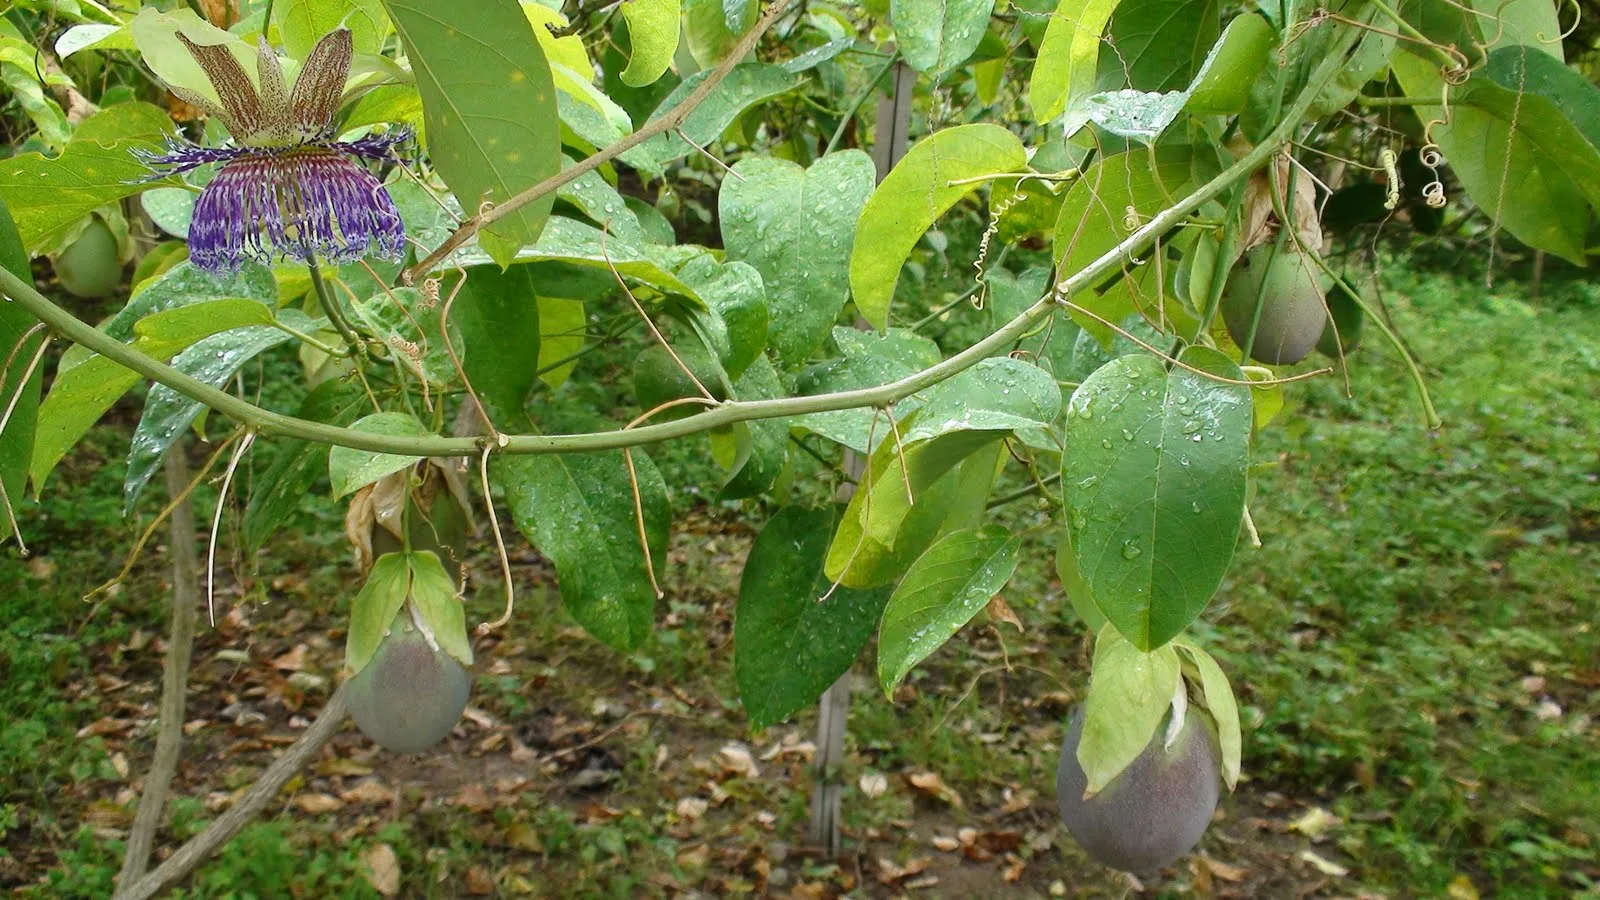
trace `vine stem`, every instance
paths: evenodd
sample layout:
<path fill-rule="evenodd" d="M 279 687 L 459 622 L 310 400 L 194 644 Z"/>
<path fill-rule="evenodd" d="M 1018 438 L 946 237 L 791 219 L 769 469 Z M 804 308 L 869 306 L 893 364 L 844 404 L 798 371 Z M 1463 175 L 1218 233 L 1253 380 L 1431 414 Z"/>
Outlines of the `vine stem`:
<path fill-rule="evenodd" d="M 677 129 L 755 46 L 763 35 L 789 8 L 789 3 L 777 2 L 769 6 L 759 20 L 744 34 L 718 66 L 677 106 L 638 129 L 634 133 L 514 196 L 463 221 L 447 239 L 423 259 L 401 273 L 400 281 L 408 286 L 425 275 L 481 230 L 654 137 Z"/>
<path fill-rule="evenodd" d="M 522 455 L 600 451 L 643 445 L 696 434 L 738 422 L 848 409 L 886 406 L 932 386 L 1003 350 L 1060 307 L 1060 301 L 1076 296 L 1122 265 L 1125 258 L 1143 251 L 1160 235 L 1181 224 L 1189 214 L 1259 168 L 1292 138 L 1297 124 L 1324 85 L 1340 70 L 1345 56 L 1362 32 L 1352 28 L 1322 61 L 1306 88 L 1270 135 L 1217 176 L 1154 217 L 1100 257 L 1056 284 L 1053 291 L 985 338 L 929 368 L 882 386 L 801 397 L 726 402 L 713 409 L 677 420 L 628 429 L 576 434 L 506 434 L 496 452 Z M 262 436 L 286 436 L 365 451 L 417 456 L 464 457 L 479 453 L 485 438 L 372 434 L 275 413 L 217 389 L 140 352 L 81 321 L 6 270 L 0 269 L 0 290 L 65 337 L 240 422 Z"/>
<path fill-rule="evenodd" d="M 158 728 L 154 755 L 143 786 L 118 881 L 127 890 L 146 870 L 182 748 L 187 686 L 198 608 L 198 564 L 193 506 L 188 497 L 190 478 L 182 441 L 165 456 L 165 477 L 167 489 L 176 502 L 169 524 L 172 565 L 172 587 L 169 632 L 158 717 Z M 119 891 L 115 898 L 120 899 L 126 891 Z"/>

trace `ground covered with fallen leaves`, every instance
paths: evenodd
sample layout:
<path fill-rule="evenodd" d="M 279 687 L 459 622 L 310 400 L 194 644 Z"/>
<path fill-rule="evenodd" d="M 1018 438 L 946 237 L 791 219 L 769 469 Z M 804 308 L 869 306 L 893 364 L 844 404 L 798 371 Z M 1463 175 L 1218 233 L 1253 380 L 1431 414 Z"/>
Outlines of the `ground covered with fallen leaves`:
<path fill-rule="evenodd" d="M 1312 383 L 1262 442 L 1259 493 L 1252 510 L 1265 546 L 1242 549 L 1231 579 L 1196 632 L 1233 677 L 1246 720 L 1245 781 L 1223 804 L 1199 852 L 1142 884 L 1088 862 L 1058 824 L 1053 779 L 1064 718 L 1085 688 L 1089 647 L 1054 578 L 1051 510 L 1024 502 L 1005 508 L 1006 522 L 1027 532 L 1022 567 L 997 604 L 886 697 L 859 664 L 844 768 L 844 854 L 828 859 L 806 845 L 815 716 L 750 733 L 732 679 L 732 623 L 742 562 L 767 509 L 702 501 L 682 490 L 655 637 L 631 657 L 589 640 L 562 612 L 554 572 L 519 540 L 510 552 L 519 604 L 509 627 L 477 641 L 473 705 L 447 742 L 424 754 L 389 755 L 346 727 L 257 823 L 180 887 L 180 897 L 1071 896 L 1362 897 L 1593 896 L 1600 874 L 1595 812 L 1600 806 L 1600 693 L 1593 576 L 1600 568 L 1600 496 L 1592 440 L 1600 350 L 1593 306 L 1532 307 L 1511 295 L 1468 305 L 1470 331 L 1433 324 L 1463 294 L 1455 283 L 1433 278 L 1404 281 L 1389 299 L 1431 372 L 1446 432 L 1423 433 L 1398 359 L 1380 345 L 1362 349 L 1349 398 L 1335 378 Z M 25 898 L 108 897 L 152 744 L 162 662 L 167 576 L 164 530 L 117 589 L 81 599 L 114 575 L 148 518 L 119 518 L 121 465 L 127 433 L 99 432 L 25 515 L 33 556 L 1 561 L 0 888 Z M 221 552 L 215 626 L 202 622 L 189 691 L 184 753 L 157 858 L 205 827 L 316 715 L 342 668 L 344 621 L 358 579 L 334 511 L 312 497 L 301 520 L 253 558 Z M 488 540 L 470 563 L 470 623 L 499 614 L 499 568 Z M 203 511 L 216 501 L 211 484 L 196 493 Z"/>

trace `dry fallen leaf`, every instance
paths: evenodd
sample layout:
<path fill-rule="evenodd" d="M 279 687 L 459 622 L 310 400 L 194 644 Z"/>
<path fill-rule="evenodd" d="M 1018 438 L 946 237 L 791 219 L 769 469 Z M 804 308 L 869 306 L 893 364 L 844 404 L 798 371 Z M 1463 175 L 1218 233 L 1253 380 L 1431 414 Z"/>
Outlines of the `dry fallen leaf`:
<path fill-rule="evenodd" d="M 933 845 L 939 850 L 943 852 L 953 852 L 961 847 L 961 843 L 958 839 L 947 836 L 935 836 L 932 840 Z"/>
<path fill-rule="evenodd" d="M 730 743 L 722 748 L 719 752 L 719 761 L 725 769 L 743 777 L 758 778 L 760 774 L 759 768 L 750 750 L 741 743 Z"/>
<path fill-rule="evenodd" d="M 1313 841 L 1317 841 L 1324 837 L 1328 830 L 1340 823 L 1339 819 L 1321 807 L 1313 807 L 1289 824 L 1290 829 L 1302 833 Z"/>
<path fill-rule="evenodd" d="M 878 861 L 879 877 L 880 882 L 887 885 L 918 875 L 925 871 L 931 863 L 931 857 L 915 857 L 902 866 L 898 865 L 888 858 L 880 857 Z"/>
<path fill-rule="evenodd" d="M 468 869 L 465 880 L 468 893 L 475 896 L 485 896 L 492 895 L 495 891 L 495 885 L 493 877 L 485 870 L 476 866 Z"/>
<path fill-rule="evenodd" d="M 947 785 L 938 774 L 931 772 L 917 772 L 907 775 L 907 780 L 911 786 L 923 793 L 941 800 L 958 808 L 963 806 L 963 801 L 959 794 Z"/>
<path fill-rule="evenodd" d="M 377 778 L 367 778 L 358 782 L 349 789 L 339 792 L 340 799 L 350 803 L 379 804 L 391 803 L 395 798 L 395 792 L 382 784 Z"/>
<path fill-rule="evenodd" d="M 888 778 L 881 773 L 869 772 L 861 775 L 858 781 L 858 785 L 863 795 L 872 798 L 880 796 L 886 792 L 888 787 Z"/>
<path fill-rule="evenodd" d="M 1328 860 L 1308 850 L 1300 852 L 1298 858 L 1311 865 L 1323 874 L 1333 877 L 1343 877 L 1348 875 L 1349 870 L 1345 867 Z"/>
<path fill-rule="evenodd" d="M 704 799 L 696 797 L 686 797 L 678 801 L 676 808 L 677 815 L 683 819 L 691 821 L 700 819 L 708 809 L 709 803 Z"/>
<path fill-rule="evenodd" d="M 380 843 L 370 847 L 363 855 L 362 875 L 372 888 L 385 897 L 395 896 L 399 890 L 401 873 L 397 856 L 393 848 L 388 843 Z"/>
<path fill-rule="evenodd" d="M 1206 856 L 1199 856 L 1198 861 L 1212 876 L 1225 881 L 1236 883 L 1242 882 L 1248 872 L 1245 868 L 1226 864 Z"/>
<path fill-rule="evenodd" d="M 291 650 L 272 660 L 272 666 L 283 671 L 297 672 L 305 668 L 308 649 L 307 645 L 302 643 L 297 645 Z"/>
<path fill-rule="evenodd" d="M 526 822 L 515 822 L 506 829 L 505 838 L 507 845 L 515 849 L 536 853 L 543 851 L 543 844 L 534 828 Z"/>
<path fill-rule="evenodd" d="M 1019 880 L 1026 867 L 1026 862 L 1020 857 L 1015 854 L 1007 854 L 1005 860 L 1007 864 L 1002 876 L 1005 882 L 1013 883 Z"/>
<path fill-rule="evenodd" d="M 318 792 L 309 792 L 296 795 L 293 801 L 296 806 L 306 813 L 317 815 L 336 811 L 344 807 L 344 801 L 332 795 Z"/>

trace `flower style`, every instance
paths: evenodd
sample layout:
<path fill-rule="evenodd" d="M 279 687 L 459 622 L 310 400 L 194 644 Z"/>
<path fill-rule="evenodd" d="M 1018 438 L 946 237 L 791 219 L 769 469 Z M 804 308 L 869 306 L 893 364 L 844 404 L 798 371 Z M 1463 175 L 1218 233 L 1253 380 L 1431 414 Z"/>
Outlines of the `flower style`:
<path fill-rule="evenodd" d="M 350 30 L 342 28 L 322 37 L 306 60 L 290 93 L 279 58 L 263 38 L 259 45 L 256 85 L 226 45 L 199 45 L 182 33 L 176 35 L 215 89 L 220 103 L 194 90 L 173 84 L 173 94 L 226 124 L 236 145 L 209 148 L 170 138 L 164 152 L 134 151 L 161 178 L 217 162 L 224 165 L 198 197 L 190 226 L 190 259 L 195 266 L 211 272 L 233 272 L 248 258 L 269 264 L 285 258 L 311 263 L 317 255 L 339 265 L 371 254 L 397 260 L 404 251 L 404 228 L 389 192 L 361 161 L 391 159 L 394 146 L 410 136 L 405 130 L 343 142 L 335 140 L 333 125 L 353 57 Z"/>

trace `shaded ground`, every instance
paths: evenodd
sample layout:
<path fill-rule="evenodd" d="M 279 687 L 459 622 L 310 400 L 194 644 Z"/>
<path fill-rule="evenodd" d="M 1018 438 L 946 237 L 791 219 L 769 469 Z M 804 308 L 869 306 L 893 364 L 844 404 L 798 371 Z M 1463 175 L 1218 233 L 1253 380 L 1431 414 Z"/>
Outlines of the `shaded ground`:
<path fill-rule="evenodd" d="M 1600 353 L 1595 297 L 1580 293 L 1540 309 L 1434 279 L 1404 280 L 1390 300 L 1430 370 L 1446 432 L 1424 436 L 1398 362 L 1370 333 L 1354 373 L 1353 401 L 1329 378 L 1292 395 L 1297 406 L 1264 437 L 1256 519 L 1266 546 L 1242 549 L 1230 582 L 1197 631 L 1234 678 L 1246 719 L 1246 783 L 1225 804 L 1199 855 L 1143 885 L 1154 894 L 1251 897 L 1574 896 L 1600 881 L 1600 679 L 1594 577 L 1600 569 L 1600 464 L 1593 449 Z M 854 698 L 846 799 L 847 854 L 836 862 L 805 853 L 811 719 L 749 735 L 731 683 L 731 619 L 740 566 L 760 516 L 691 502 L 684 491 L 655 639 L 639 654 L 625 658 L 584 637 L 561 612 L 551 573 L 531 551 L 513 549 L 519 612 L 507 631 L 479 642 L 473 710 L 443 748 L 403 758 L 381 753 L 348 728 L 286 793 L 280 806 L 186 884 L 183 897 L 375 897 L 392 858 L 401 896 L 1125 896 L 1136 886 L 1085 861 L 1056 822 L 1052 781 L 1063 716 L 1085 685 L 1085 643 L 1054 582 L 1048 512 L 1019 503 L 1004 513 L 1014 527 L 1030 529 L 1023 566 L 1005 595 L 1026 630 L 980 618 L 911 677 L 892 703 L 864 678 Z M 121 521 L 117 508 L 125 435 L 104 434 L 77 454 L 25 527 L 37 556 L 0 562 L 0 716 L 0 887 L 28 897 L 106 897 L 148 754 L 162 653 L 164 552 L 158 547 L 99 609 L 77 599 L 114 574 L 141 523 Z M 165 847 L 199 830 L 317 711 L 339 666 L 353 569 L 334 520 L 309 513 L 256 559 L 227 559 L 216 629 L 201 627 L 190 697 L 188 743 Z M 497 571 L 487 556 L 473 561 L 473 621 L 498 615 Z M 676 466 L 697 447 L 660 455 L 670 483 Z"/>

